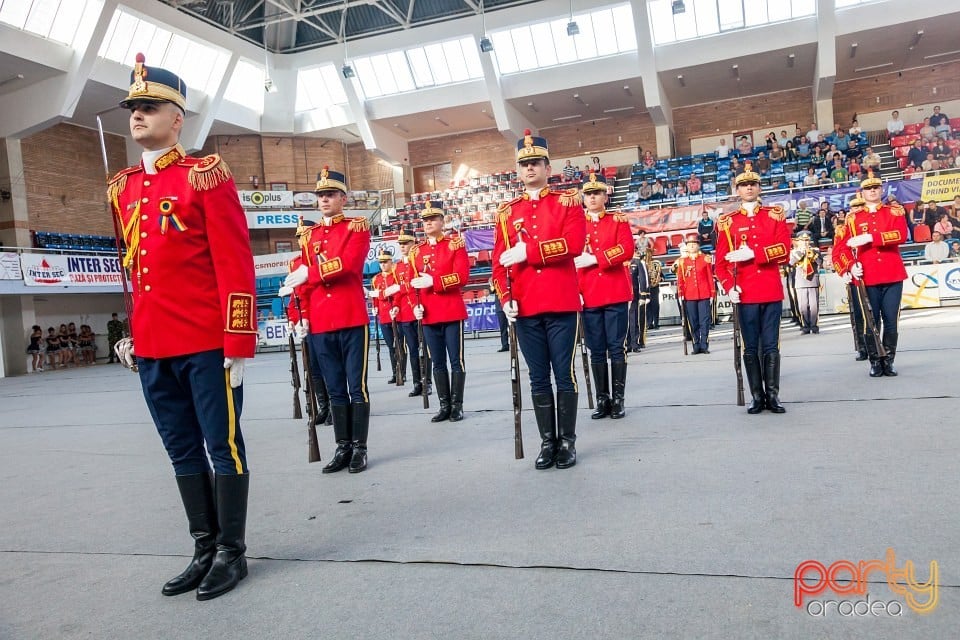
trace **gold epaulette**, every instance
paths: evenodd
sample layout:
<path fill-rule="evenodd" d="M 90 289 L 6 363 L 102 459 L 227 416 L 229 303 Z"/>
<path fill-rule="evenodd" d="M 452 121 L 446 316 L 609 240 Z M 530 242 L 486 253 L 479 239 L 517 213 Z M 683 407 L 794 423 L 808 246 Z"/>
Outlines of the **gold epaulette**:
<path fill-rule="evenodd" d="M 462 249 L 466 247 L 464 235 L 457 234 L 449 238 L 449 245 L 451 249 L 456 250 Z"/>
<path fill-rule="evenodd" d="M 906 212 L 902 205 L 898 203 L 894 203 L 889 205 L 892 214 L 896 216 L 904 216 Z"/>
<path fill-rule="evenodd" d="M 141 165 L 134 165 L 120 171 L 108 181 L 107 195 L 109 201 L 116 206 L 120 195 L 126 187 L 127 176 L 142 170 Z"/>
<path fill-rule="evenodd" d="M 846 234 L 846 230 L 847 228 L 845 224 L 838 226 L 835 230 L 834 240 L 841 240 Z"/>
<path fill-rule="evenodd" d="M 196 191 L 207 191 L 217 187 L 231 179 L 232 175 L 228 166 L 218 154 L 212 154 L 199 159 L 186 158 L 179 164 L 191 166 L 188 176 L 188 181 Z"/>
<path fill-rule="evenodd" d="M 729 228 L 732 223 L 732 217 L 737 212 L 730 212 L 719 215 L 717 219 L 717 224 L 718 228 L 723 229 Z"/>
<path fill-rule="evenodd" d="M 712 259 L 711 256 L 707 255 L 704 255 L 704 259 L 706 263 L 710 264 L 712 263 Z"/>
<path fill-rule="evenodd" d="M 573 206 L 582 205 L 582 198 L 579 189 L 572 188 L 564 191 L 551 191 L 550 193 L 560 196 L 559 197 L 560 204 L 564 206 Z"/>
<path fill-rule="evenodd" d="M 769 208 L 768 213 L 771 218 L 777 221 L 781 222 L 785 220 L 785 215 L 783 207 L 779 205 L 775 205 Z"/>
<path fill-rule="evenodd" d="M 614 220 L 617 222 L 623 223 L 627 223 L 629 222 L 627 216 L 622 213 L 618 212 L 613 214 Z"/>
<path fill-rule="evenodd" d="M 355 232 L 360 232 L 369 231 L 370 226 L 369 223 L 369 219 L 364 216 L 358 216 L 350 219 L 349 226 L 350 231 Z"/>
<path fill-rule="evenodd" d="M 508 216 L 512 213 L 512 205 L 518 202 L 522 199 L 522 196 L 518 196 L 509 201 L 500 204 L 497 209 L 498 214 L 504 214 Z"/>

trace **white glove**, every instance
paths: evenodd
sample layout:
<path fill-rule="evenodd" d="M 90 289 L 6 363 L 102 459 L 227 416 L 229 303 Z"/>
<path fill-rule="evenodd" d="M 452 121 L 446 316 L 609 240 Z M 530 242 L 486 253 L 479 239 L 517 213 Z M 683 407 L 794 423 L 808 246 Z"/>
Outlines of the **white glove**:
<path fill-rule="evenodd" d="M 432 288 L 434 281 L 432 275 L 428 274 L 424 274 L 420 276 L 411 279 L 410 283 L 413 288 L 418 289 L 425 289 Z"/>
<path fill-rule="evenodd" d="M 299 321 L 296 326 L 296 337 L 301 341 L 306 338 L 309 334 L 309 320 L 304 318 Z"/>
<path fill-rule="evenodd" d="M 515 300 L 511 300 L 502 306 L 504 314 L 507 318 L 509 323 L 515 322 L 518 316 L 519 311 L 517 302 Z"/>
<path fill-rule="evenodd" d="M 396 294 L 400 291 L 401 287 L 397 284 L 394 284 L 387 287 L 384 291 L 384 295 L 388 297 L 392 296 Z"/>
<path fill-rule="evenodd" d="M 287 327 L 288 334 L 295 334 L 297 325 L 291 320 L 288 320 Z"/>
<path fill-rule="evenodd" d="M 308 269 L 305 265 L 301 265 L 287 276 L 283 282 L 283 286 L 294 288 L 307 282 L 308 278 Z"/>
<path fill-rule="evenodd" d="M 755 255 L 754 251 L 750 248 L 745 246 L 726 254 L 725 259 L 729 262 L 737 263 L 744 262 L 754 259 Z"/>
<path fill-rule="evenodd" d="M 415 305 L 413 311 L 414 317 L 418 320 L 422 320 L 424 316 L 424 309 L 422 305 Z"/>
<path fill-rule="evenodd" d="M 642 306 L 646 305 L 649 301 L 649 299 L 641 298 L 638 300 L 638 304 L 641 306 Z"/>
<path fill-rule="evenodd" d="M 863 246 L 872 242 L 872 235 L 868 233 L 865 233 L 850 237 L 847 241 L 847 245 L 853 248 Z"/>
<path fill-rule="evenodd" d="M 290 296 L 295 292 L 293 287 L 284 286 L 279 289 L 278 293 L 278 297 L 282 298 Z"/>
<path fill-rule="evenodd" d="M 741 290 L 739 286 L 736 286 L 731 288 L 731 289 L 728 293 L 728 297 L 733 304 L 739 304 L 740 302 Z"/>
<path fill-rule="evenodd" d="M 845 285 L 849 285 L 852 281 L 853 277 L 849 271 L 841 275 L 841 279 L 844 284 Z"/>
<path fill-rule="evenodd" d="M 246 358 L 240 357 L 235 358 L 225 357 L 223 365 L 225 369 L 229 370 L 231 388 L 237 388 L 242 384 L 245 362 Z"/>
<path fill-rule="evenodd" d="M 849 271 L 852 276 L 859 279 L 863 277 L 863 267 L 861 263 L 857 262 L 851 266 Z"/>
<path fill-rule="evenodd" d="M 380 292 L 376 289 L 372 289 L 367 291 L 368 297 L 372 299 L 376 299 L 380 296 Z"/>
<path fill-rule="evenodd" d="M 596 256 L 592 254 L 588 253 L 584 253 L 574 258 L 574 263 L 576 268 L 579 269 L 584 268 L 598 264 Z"/>
<path fill-rule="evenodd" d="M 502 252 L 499 258 L 499 262 L 501 266 L 506 267 L 525 262 L 527 258 L 526 253 L 526 244 L 522 241 L 518 241 L 513 247 Z"/>
<path fill-rule="evenodd" d="M 390 308 L 389 313 L 391 320 L 395 320 L 398 315 L 400 310 L 399 307 L 395 307 Z"/>
<path fill-rule="evenodd" d="M 120 363 L 125 367 L 129 369 L 134 369 L 136 362 L 132 338 L 126 337 L 118 341 L 114 347 L 114 351 Z"/>

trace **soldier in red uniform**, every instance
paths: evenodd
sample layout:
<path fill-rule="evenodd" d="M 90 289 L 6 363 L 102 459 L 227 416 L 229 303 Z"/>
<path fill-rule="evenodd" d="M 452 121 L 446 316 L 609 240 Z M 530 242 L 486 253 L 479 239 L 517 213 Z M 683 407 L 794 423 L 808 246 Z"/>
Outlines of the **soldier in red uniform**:
<path fill-rule="evenodd" d="M 316 187 L 321 221 L 309 229 L 301 247 L 303 263 L 284 280 L 284 287 L 305 287 L 309 300 L 309 342 L 311 351 L 315 354 L 330 397 L 330 408 L 337 448 L 331 460 L 323 469 L 323 473 L 336 472 L 348 467 L 351 473 L 361 472 L 367 467 L 367 441 L 370 407 L 367 386 L 367 357 L 369 338 L 366 296 L 362 279 L 363 267 L 370 243 L 369 222 L 364 218 L 346 218 L 343 213 L 347 188 L 344 175 L 325 166 L 318 176 Z"/>
<path fill-rule="evenodd" d="M 387 345 L 392 374 L 387 384 L 396 384 L 398 360 L 395 346 L 397 337 L 394 332 L 394 319 L 395 315 L 391 315 L 391 311 L 396 305 L 395 297 L 401 292 L 401 287 L 397 282 L 393 258 L 391 254 L 385 252 L 378 255 L 378 261 L 382 272 L 371 279 L 371 287 L 367 294 L 371 299 L 378 318 L 381 333 Z"/>
<path fill-rule="evenodd" d="M 524 194 L 498 207 L 493 258 L 494 285 L 508 320 L 515 322 L 519 345 L 529 369 L 534 412 L 541 437 L 541 449 L 535 465 L 537 469 L 568 468 L 576 463 L 576 417 L 578 394 L 573 365 L 581 303 L 574 259 L 584 252 L 586 225 L 579 190 L 553 191 L 546 186 L 550 173 L 547 140 L 532 136 L 528 129 L 517 145 L 518 174 L 525 187 Z M 556 403 L 551 382 L 551 369 L 557 386 Z"/>
<path fill-rule="evenodd" d="M 406 357 L 409 360 L 413 382 L 413 388 L 407 397 L 417 397 L 425 394 L 430 395 L 431 391 L 428 384 L 424 384 L 419 354 L 420 346 L 418 324 L 413 312 L 415 304 L 415 294 L 409 283 L 416 275 L 408 257 L 416 240 L 413 231 L 405 228 L 399 235 L 398 240 L 401 250 L 401 258 L 395 269 L 395 275 L 401 290 L 394 298 L 394 305 L 391 310 L 391 317 L 397 317 L 398 328 L 402 336 L 405 347 Z"/>
<path fill-rule="evenodd" d="M 779 331 L 784 295 L 779 266 L 789 260 L 790 232 L 784 221 L 784 212 L 781 206 L 765 207 L 760 203 L 760 176 L 753 171 L 750 163 L 745 163 L 744 172 L 735 177 L 735 185 L 742 204 L 737 211 L 721 215 L 718 221 L 718 239 L 716 251 L 716 273 L 722 287 L 726 290 L 739 318 L 744 347 L 743 360 L 752 396 L 747 412 L 755 415 L 766 408 L 775 413 L 784 413 L 785 409 L 779 399 L 780 362 Z"/>
<path fill-rule="evenodd" d="M 862 279 L 877 330 L 880 334 L 886 357 L 880 357 L 872 340 L 865 340 L 871 364 L 870 377 L 897 376 L 894 364 L 898 341 L 898 324 L 903 284 L 907 275 L 898 247 L 906 241 L 907 229 L 904 209 L 897 203 L 883 205 L 882 200 L 882 181 L 870 171 L 861 184 L 863 207 L 847 216 L 845 223 L 847 231 L 835 268 L 848 284 L 853 278 Z M 861 307 L 867 309 L 865 301 L 860 300 Z"/>
<path fill-rule="evenodd" d="M 590 352 L 591 368 L 595 383 L 597 402 L 592 419 L 610 418 L 619 419 L 625 417 L 624 400 L 626 371 L 625 348 L 628 325 L 628 306 L 633 297 L 633 289 L 628 264 L 633 254 L 633 240 L 628 220 L 623 216 L 606 213 L 607 186 L 603 176 L 592 173 L 582 187 L 583 199 L 586 210 L 586 236 L 584 253 L 574 259 L 583 306 L 584 337 Z M 611 377 L 613 389 L 612 404 L 610 392 Z M 610 365 L 608 378 L 608 357 Z"/>
<path fill-rule="evenodd" d="M 854 286 L 852 277 L 841 274 L 841 264 L 843 260 L 843 253 L 847 250 L 846 239 L 850 237 L 849 227 L 845 224 L 841 224 L 835 228 L 834 242 L 831 248 L 831 255 L 834 271 L 838 273 L 846 285 L 849 313 L 857 350 L 856 361 L 862 361 L 867 360 L 869 356 L 866 345 L 867 329 L 863 308 L 860 302 L 858 289 Z M 860 210 L 865 203 L 862 197 L 862 193 L 858 191 L 849 204 L 849 211 L 852 213 Z"/>
<path fill-rule="evenodd" d="M 444 237 L 443 230 L 444 213 L 441 201 L 429 201 L 421 214 L 426 240 L 410 250 L 410 262 L 415 276 L 409 283 L 413 290 L 414 317 L 423 323 L 423 333 L 429 353 L 440 409 L 431 419 L 432 423 L 447 420 L 454 422 L 463 420 L 463 399 L 465 380 L 465 370 L 463 354 L 463 322 L 467 317 L 467 310 L 461 293 L 469 278 L 469 262 L 463 236 Z M 447 364 L 448 357 L 450 368 L 448 373 Z"/>
<path fill-rule="evenodd" d="M 701 253 L 698 235 L 690 234 L 686 242 L 687 254 L 676 261 L 677 285 L 678 293 L 681 297 L 693 344 L 693 354 L 709 354 L 709 331 L 712 321 L 712 299 L 715 295 L 715 288 L 712 261 L 710 257 Z"/>
<path fill-rule="evenodd" d="M 144 149 L 141 163 L 118 173 L 109 183 L 108 195 L 128 249 L 122 263 L 130 270 L 134 304 L 130 335 L 114 347 L 121 363 L 138 368 L 145 399 L 172 464 L 196 549 L 187 570 L 163 585 L 163 595 L 176 595 L 196 589 L 196 598 L 207 601 L 232 589 L 247 574 L 245 536 L 249 475 L 240 423 L 244 361 L 254 355 L 257 339 L 254 269 L 245 216 L 230 171 L 217 154 L 200 158 L 189 157 L 178 142 L 183 124 L 186 88 L 175 74 L 160 68 L 146 67 L 143 54 L 138 54 L 128 95 L 119 105 L 130 112 L 131 137 Z M 215 473 L 215 482 L 211 481 L 208 453 Z"/>

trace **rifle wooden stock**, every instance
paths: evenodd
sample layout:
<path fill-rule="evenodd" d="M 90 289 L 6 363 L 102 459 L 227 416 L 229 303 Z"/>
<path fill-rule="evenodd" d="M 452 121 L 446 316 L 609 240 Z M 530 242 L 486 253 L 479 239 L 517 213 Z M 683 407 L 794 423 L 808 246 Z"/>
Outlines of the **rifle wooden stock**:
<path fill-rule="evenodd" d="M 308 462 L 313 463 L 321 460 L 315 422 L 318 410 L 312 379 L 309 367 L 309 347 L 308 343 L 305 339 L 302 343 L 302 351 L 305 364 L 305 375 L 307 380 L 308 410 Z"/>
<path fill-rule="evenodd" d="M 522 397 L 520 383 L 519 351 L 515 323 L 508 321 L 508 331 L 510 350 L 510 370 L 514 427 L 515 459 L 524 459 L 522 436 Z M 506 278 L 508 294 L 513 302 L 512 289 L 512 282 L 509 268 L 507 268 Z"/>
<path fill-rule="evenodd" d="M 293 388 L 293 419 L 299 420 L 303 418 L 301 405 L 299 399 L 299 394 L 301 387 L 301 381 L 297 359 L 295 342 L 292 332 L 288 336 L 288 348 L 290 352 L 291 377 L 291 381 Z"/>
<path fill-rule="evenodd" d="M 399 329 L 398 324 L 396 320 L 392 320 L 391 324 L 394 337 L 394 349 L 396 361 L 396 370 L 394 374 L 396 382 L 396 386 L 403 386 L 406 366 L 406 354 L 404 341 Z"/>
<path fill-rule="evenodd" d="M 866 332 L 865 341 L 870 340 L 874 346 L 878 358 L 885 358 L 887 354 L 877 330 L 876 324 L 865 286 L 861 280 L 856 279 L 854 285 L 861 303 L 861 308 L 863 312 Z"/>
<path fill-rule="evenodd" d="M 682 350 L 686 357 L 688 354 L 687 339 L 686 337 L 688 329 L 688 325 L 683 304 L 679 294 L 679 282 L 677 282 L 677 292 L 676 299 L 680 316 L 681 324 Z M 692 331 L 691 336 L 692 338 Z"/>
<path fill-rule="evenodd" d="M 431 378 L 432 372 L 429 351 L 425 345 L 422 319 L 418 323 L 419 353 L 421 366 L 423 409 L 430 409 L 429 401 Z"/>
<path fill-rule="evenodd" d="M 739 305 L 734 303 L 732 315 L 734 330 L 733 336 L 734 344 L 734 365 L 737 382 L 737 406 L 745 406 L 742 366 L 742 343 L 739 318 Z"/>
<path fill-rule="evenodd" d="M 590 372 L 589 361 L 585 340 L 582 312 L 578 319 L 579 329 L 578 338 L 582 359 L 582 364 L 584 372 L 587 397 L 588 397 L 588 408 L 592 410 L 595 408 L 594 404 Z"/>

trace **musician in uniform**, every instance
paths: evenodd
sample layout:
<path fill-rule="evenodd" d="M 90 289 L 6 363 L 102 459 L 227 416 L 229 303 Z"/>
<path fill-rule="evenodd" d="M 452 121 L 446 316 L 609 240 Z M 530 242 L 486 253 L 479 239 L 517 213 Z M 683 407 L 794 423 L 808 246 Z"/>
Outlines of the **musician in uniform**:
<path fill-rule="evenodd" d="M 649 246 L 645 252 L 645 261 L 648 277 L 648 284 L 649 300 L 645 307 L 645 318 L 647 329 L 659 329 L 660 299 L 660 286 L 662 282 L 662 273 L 663 265 L 661 261 L 653 258 L 653 249 Z"/>
<path fill-rule="evenodd" d="M 741 202 L 738 210 L 719 216 L 717 228 L 716 273 L 722 287 L 726 291 L 738 314 L 744 348 L 743 362 L 748 378 L 752 398 L 747 412 L 756 415 L 766 408 L 775 413 L 786 413 L 779 399 L 780 373 L 779 329 L 783 305 L 783 287 L 780 275 L 780 266 L 789 260 L 790 235 L 781 206 L 766 207 L 760 201 L 760 178 L 749 162 L 744 164 L 744 171 L 735 177 L 735 188 Z"/>
<path fill-rule="evenodd" d="M 693 354 L 709 354 L 709 332 L 712 321 L 712 300 L 715 295 L 715 287 L 712 261 L 710 257 L 700 252 L 700 243 L 697 235 L 691 233 L 686 241 L 687 254 L 676 261 L 677 289 L 682 301 L 693 344 Z"/>
<path fill-rule="evenodd" d="M 619 419 L 625 417 L 624 400 L 627 365 L 625 358 L 625 345 L 628 323 L 628 307 L 634 293 L 629 270 L 634 245 L 629 223 L 624 215 L 606 213 L 607 186 L 603 176 L 591 173 L 582 186 L 583 199 L 586 210 L 586 235 L 584 252 L 574 259 L 583 305 L 584 336 L 590 352 L 590 362 L 596 389 L 596 409 L 590 418 L 597 419 L 608 417 Z M 610 381 L 613 389 L 611 401 Z"/>
<path fill-rule="evenodd" d="M 791 251 L 789 260 L 793 267 L 799 314 L 802 320 L 801 334 L 818 334 L 820 282 L 819 270 L 822 264 L 822 259 L 819 249 L 811 243 L 812 235 L 810 231 L 801 231 L 795 238 L 796 245 Z"/>
<path fill-rule="evenodd" d="M 393 321 L 397 314 L 391 314 L 391 310 L 397 306 L 395 298 L 401 291 L 401 287 L 397 282 L 394 263 L 392 254 L 381 252 L 377 257 L 381 272 L 373 277 L 371 281 L 371 288 L 368 292 L 378 318 L 380 331 L 387 346 L 389 359 L 391 364 L 391 376 L 388 380 L 388 384 L 396 384 L 398 373 L 398 359 L 395 346 L 397 337 L 394 332 Z"/>
<path fill-rule="evenodd" d="M 317 179 L 316 190 L 321 221 L 309 229 L 302 244 L 302 264 L 287 276 L 283 286 L 296 288 L 305 285 L 309 301 L 308 324 L 310 350 L 314 352 L 330 398 L 330 409 L 337 448 L 330 462 L 322 468 L 322 473 L 333 473 L 348 467 L 350 473 L 362 472 L 367 467 L 367 442 L 370 408 L 367 384 L 367 372 L 369 337 L 366 295 L 363 286 L 363 268 L 370 244 L 369 223 L 365 217 L 347 218 L 343 213 L 347 189 L 344 175 L 324 166 Z"/>
<path fill-rule="evenodd" d="M 870 377 L 897 376 L 894 364 L 898 343 L 898 325 L 903 283 L 907 275 L 898 247 L 906 241 L 907 229 L 904 209 L 898 203 L 882 204 L 882 181 L 870 171 L 860 185 L 864 205 L 860 210 L 849 214 L 844 222 L 847 228 L 845 247 L 840 249 L 839 262 L 835 267 L 846 283 L 854 278 L 862 280 L 866 290 L 868 301 L 861 301 L 864 309 L 868 307 L 872 311 L 875 326 L 881 337 L 885 356 L 881 356 L 871 340 L 865 340 L 871 364 Z"/>
<path fill-rule="evenodd" d="M 841 274 L 842 279 L 846 285 L 849 315 L 857 352 L 856 361 L 863 361 L 869 358 L 865 338 L 867 331 L 863 309 L 859 299 L 858 290 L 853 284 L 852 277 L 846 278 Z M 831 255 L 833 268 L 840 276 L 840 265 L 846 241 L 849 236 L 849 228 L 845 223 L 836 225 L 835 231 L 834 242 L 831 248 Z M 865 203 L 859 190 L 851 200 L 849 205 L 851 213 L 859 211 Z"/>
<path fill-rule="evenodd" d="M 133 301 L 130 337 L 119 340 L 114 349 L 121 363 L 138 369 L 146 403 L 171 461 L 194 544 L 194 556 L 185 571 L 163 585 L 162 594 L 170 596 L 196 590 L 197 600 L 210 600 L 230 590 L 247 575 L 245 536 L 249 474 L 240 420 L 243 397 L 242 383 L 245 361 L 254 355 L 257 338 L 254 268 L 246 220 L 230 170 L 219 156 L 189 157 L 178 142 L 184 121 L 186 86 L 175 74 L 158 67 L 147 67 L 143 54 L 137 54 L 128 95 L 119 105 L 130 112 L 131 137 L 144 149 L 140 163 L 121 171 L 109 181 L 108 196 L 127 248 L 122 265 L 130 270 Z"/>
<path fill-rule="evenodd" d="M 391 317 L 395 317 L 405 346 L 405 358 L 409 360 L 413 383 L 413 388 L 407 397 L 418 397 L 424 394 L 430 395 L 431 390 L 424 384 L 419 353 L 420 347 L 418 323 L 414 316 L 415 296 L 409 282 L 415 277 L 414 270 L 410 262 L 409 255 L 416 241 L 413 231 L 408 229 L 404 229 L 399 234 L 398 241 L 401 251 L 401 258 L 394 271 L 397 282 L 401 287 L 401 291 L 394 296 L 394 306 L 390 309 Z"/>
<path fill-rule="evenodd" d="M 574 360 L 581 306 L 574 258 L 583 253 L 586 233 L 585 217 L 578 188 L 561 192 L 550 190 L 546 183 L 550 172 L 547 141 L 526 131 L 517 146 L 518 175 L 525 186 L 524 194 L 498 207 L 493 259 L 494 285 L 508 319 L 515 323 L 519 346 L 528 365 L 534 412 L 541 437 L 541 450 L 535 464 L 537 469 L 568 468 L 576 463 L 576 419 L 578 391 L 574 373 Z M 551 380 L 551 370 L 557 389 L 555 402 Z"/>
<path fill-rule="evenodd" d="M 414 316 L 423 325 L 423 334 L 431 361 L 434 382 L 440 407 L 438 413 L 431 418 L 432 422 L 448 421 L 455 422 L 463 420 L 463 398 L 465 382 L 465 369 L 463 353 L 463 322 L 468 316 L 461 292 L 469 280 L 469 263 L 464 238 L 460 235 L 445 237 L 443 231 L 444 214 L 442 201 L 430 200 L 420 214 L 426 239 L 411 250 L 410 261 L 414 275 L 410 285 L 414 291 Z"/>
<path fill-rule="evenodd" d="M 646 328 L 645 309 L 649 301 L 649 282 L 647 266 L 636 243 L 633 256 L 628 265 L 628 270 L 632 293 L 629 311 L 626 348 L 627 352 L 640 352 L 645 345 Z"/>

